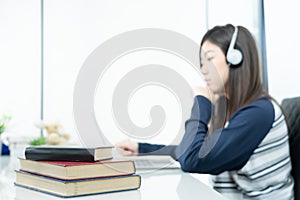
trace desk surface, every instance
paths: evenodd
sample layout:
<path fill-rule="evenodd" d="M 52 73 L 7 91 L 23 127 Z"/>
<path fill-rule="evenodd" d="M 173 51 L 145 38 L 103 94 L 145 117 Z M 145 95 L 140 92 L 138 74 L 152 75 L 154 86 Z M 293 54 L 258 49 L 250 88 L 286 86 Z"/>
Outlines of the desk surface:
<path fill-rule="evenodd" d="M 100 200 L 105 199 L 113 200 L 122 199 L 126 200 L 145 199 L 160 199 L 164 198 L 171 199 L 193 199 L 197 198 L 201 199 L 218 200 L 226 199 L 225 198 L 208 186 L 190 174 L 182 172 L 180 169 L 174 169 L 170 170 L 162 169 L 163 170 L 149 171 L 142 170 L 137 172 L 142 178 L 141 188 L 138 190 L 95 195 L 86 196 L 77 198 L 67 198 L 71 199 L 83 200 L 90 199 Z M 15 172 L 14 170 L 19 168 L 18 160 L 16 157 L 21 155 L 16 154 L 9 156 L 4 156 L 0 157 L 0 199 L 6 200 L 17 199 L 22 200 L 31 199 L 47 199 L 45 200 L 61 199 L 54 196 L 38 192 L 15 186 L 14 187 L 15 176 Z"/>

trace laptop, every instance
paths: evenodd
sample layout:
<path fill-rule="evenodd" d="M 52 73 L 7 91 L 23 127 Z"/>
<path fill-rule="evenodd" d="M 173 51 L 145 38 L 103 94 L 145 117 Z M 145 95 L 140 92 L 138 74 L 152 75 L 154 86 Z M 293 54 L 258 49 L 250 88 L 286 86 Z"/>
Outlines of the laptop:
<path fill-rule="evenodd" d="M 141 170 L 146 169 L 146 170 L 151 169 L 180 169 L 180 164 L 176 161 L 170 156 L 166 155 L 146 155 L 144 156 L 127 156 L 121 157 L 124 159 L 133 160 L 135 164 L 135 166 L 137 170 Z"/>

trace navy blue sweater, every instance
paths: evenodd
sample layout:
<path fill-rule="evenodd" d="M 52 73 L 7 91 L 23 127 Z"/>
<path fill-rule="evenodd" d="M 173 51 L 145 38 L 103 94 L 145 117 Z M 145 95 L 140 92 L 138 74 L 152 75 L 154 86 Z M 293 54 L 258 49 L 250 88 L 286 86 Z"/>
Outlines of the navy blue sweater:
<path fill-rule="evenodd" d="M 267 134 L 271 128 L 274 120 L 274 109 L 272 104 L 268 98 L 261 98 L 241 108 L 233 114 L 223 129 L 217 130 L 212 133 L 207 137 L 208 125 L 211 115 L 212 104 L 208 99 L 202 96 L 196 96 L 193 105 L 190 118 L 185 122 L 185 133 L 181 142 L 179 145 L 171 145 L 169 146 L 145 143 L 139 143 L 139 154 L 169 154 L 180 162 L 183 171 L 202 173 L 217 174 L 226 171 L 236 170 L 242 168 L 249 159 L 252 154 Z"/>

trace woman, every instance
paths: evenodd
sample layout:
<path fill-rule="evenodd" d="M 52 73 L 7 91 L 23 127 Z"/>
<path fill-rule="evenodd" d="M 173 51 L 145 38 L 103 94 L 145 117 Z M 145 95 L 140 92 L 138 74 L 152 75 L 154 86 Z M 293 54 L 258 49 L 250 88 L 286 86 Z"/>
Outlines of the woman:
<path fill-rule="evenodd" d="M 185 134 L 179 146 L 168 146 L 143 143 L 136 143 L 131 141 L 121 142 L 115 146 L 128 155 L 147 153 L 160 154 L 166 152 L 172 155 L 180 162 L 182 170 L 187 172 L 208 173 L 213 175 L 213 185 L 215 189 L 230 199 L 293 199 L 293 179 L 291 175 L 291 164 L 289 152 L 288 133 L 287 124 L 280 108 L 264 90 L 261 80 L 258 53 L 254 38 L 248 30 L 242 26 L 236 27 L 229 24 L 225 26 L 217 26 L 207 32 L 201 41 L 200 56 L 200 69 L 205 79 L 208 89 L 200 88 L 194 102 L 190 118 L 186 121 Z"/>

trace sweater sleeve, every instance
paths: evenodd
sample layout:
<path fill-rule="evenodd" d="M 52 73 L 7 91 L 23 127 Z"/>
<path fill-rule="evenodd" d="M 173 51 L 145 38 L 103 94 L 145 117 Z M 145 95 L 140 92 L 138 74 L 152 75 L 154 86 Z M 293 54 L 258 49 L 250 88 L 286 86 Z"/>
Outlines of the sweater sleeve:
<path fill-rule="evenodd" d="M 176 158 L 180 163 L 183 171 L 201 173 L 218 174 L 225 171 L 233 170 L 237 170 L 243 167 L 249 159 L 252 154 L 264 138 L 271 128 L 274 120 L 274 109 L 272 103 L 266 98 L 259 99 L 237 111 L 230 119 L 223 129 L 217 130 L 207 136 L 208 127 L 208 123 L 211 117 L 212 104 L 208 99 L 202 96 L 196 96 L 192 109 L 190 118 L 185 122 L 185 133 L 181 142 L 178 146 L 169 146 L 144 143 L 139 144 L 139 153 L 160 154 L 169 154 Z"/>
<path fill-rule="evenodd" d="M 272 127 L 274 116 L 274 109 L 272 103 L 266 98 L 260 99 L 242 108 L 235 113 L 228 122 L 223 129 L 217 130 L 206 137 L 208 120 L 210 117 L 210 105 L 206 98 L 206 103 L 203 103 L 205 97 L 197 96 L 193 108 L 196 112 L 192 112 L 191 118 L 186 123 L 186 132 L 180 144 L 176 149 L 176 156 L 181 165 L 183 171 L 202 173 L 217 174 L 225 171 L 236 170 L 244 166 L 252 154 Z"/>
<path fill-rule="evenodd" d="M 185 128 L 186 128 L 185 132 L 195 132 L 195 128 L 197 128 L 198 127 L 191 123 L 198 120 L 200 120 L 196 117 L 200 115 L 199 114 L 198 104 L 205 104 L 205 108 L 208 108 L 204 110 L 203 111 L 203 119 L 206 121 L 203 123 L 207 124 L 210 119 L 211 109 L 211 104 L 209 100 L 203 97 L 204 98 L 195 98 L 194 100 L 194 104 L 192 108 L 191 115 L 190 119 L 185 123 Z M 177 145 L 168 145 L 168 146 L 160 144 L 139 143 L 138 145 L 138 149 L 139 155 L 146 155 L 144 154 L 151 155 L 170 155 L 175 159 L 177 159 L 175 153 L 175 152 Z M 187 126 L 187 122 L 191 122 L 189 126 Z"/>
<path fill-rule="evenodd" d="M 169 155 L 176 160 L 177 159 L 175 153 L 175 152 L 177 145 L 163 145 L 155 144 L 143 143 L 139 143 L 139 147 L 138 149 L 139 155 Z"/>

